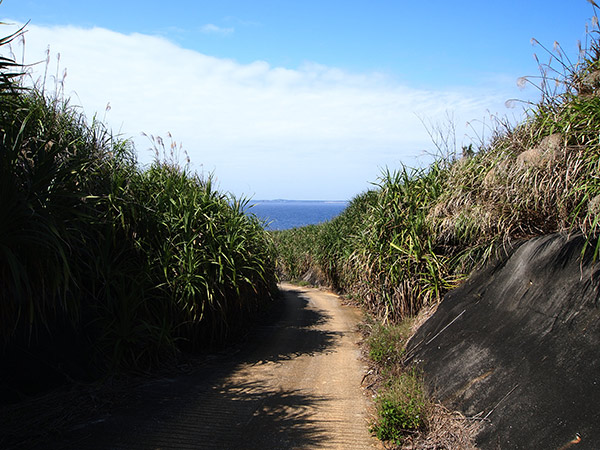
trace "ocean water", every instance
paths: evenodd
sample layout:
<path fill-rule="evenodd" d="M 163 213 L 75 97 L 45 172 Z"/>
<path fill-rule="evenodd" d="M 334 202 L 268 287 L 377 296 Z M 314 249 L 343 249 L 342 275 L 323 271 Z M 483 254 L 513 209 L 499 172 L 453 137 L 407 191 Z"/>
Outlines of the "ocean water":
<path fill-rule="evenodd" d="M 256 215 L 259 218 L 267 222 L 265 228 L 269 230 L 281 230 L 304 226 L 312 224 L 317 224 L 331 219 L 338 215 L 345 209 L 348 204 L 346 201 L 302 201 L 280 200 L 272 200 L 266 201 L 259 200 L 250 202 L 252 206 L 246 212 Z"/>

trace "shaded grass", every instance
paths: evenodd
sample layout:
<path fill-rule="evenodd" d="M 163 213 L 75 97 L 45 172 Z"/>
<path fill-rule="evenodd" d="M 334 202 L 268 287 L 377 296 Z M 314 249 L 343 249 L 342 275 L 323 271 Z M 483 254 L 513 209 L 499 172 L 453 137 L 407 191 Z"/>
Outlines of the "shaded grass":
<path fill-rule="evenodd" d="M 111 371 L 152 368 L 176 357 L 181 350 L 195 350 L 219 343 L 238 332 L 276 293 L 274 246 L 258 219 L 244 214 L 247 201 L 215 190 L 210 177 L 201 177 L 179 163 L 177 143 L 165 146 L 161 138 L 155 138 L 156 160 L 147 168 L 139 167 L 132 143 L 115 136 L 97 120 L 90 121 L 59 94 L 49 94 L 42 88 L 24 88 L 18 65 L 11 58 L 0 58 L 0 169 L 0 354 L 7 362 L 0 374 L 0 389 L 26 394 L 45 378 L 91 378 Z M 38 381 L 31 381 L 31 374 L 37 375 Z M 0 40 L 0 47 L 11 39 Z"/>

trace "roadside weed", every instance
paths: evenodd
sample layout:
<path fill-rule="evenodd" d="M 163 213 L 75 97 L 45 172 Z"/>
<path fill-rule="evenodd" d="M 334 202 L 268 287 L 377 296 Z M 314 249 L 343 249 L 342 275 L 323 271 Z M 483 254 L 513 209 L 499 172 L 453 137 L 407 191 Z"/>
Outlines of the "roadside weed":
<path fill-rule="evenodd" d="M 404 352 L 404 347 L 409 336 L 410 330 L 410 320 L 408 319 L 397 325 L 383 325 L 379 323 L 375 323 L 371 326 L 367 340 L 367 345 L 370 358 L 377 363 L 385 365 L 391 364 L 399 362 Z"/>
<path fill-rule="evenodd" d="M 426 425 L 429 403 L 424 391 L 422 378 L 416 369 L 409 369 L 388 382 L 388 386 L 377 396 L 376 403 L 378 418 L 376 423 L 371 427 L 371 431 L 382 441 L 391 441 L 398 445 L 402 443 L 407 434 L 413 433 L 424 429 Z"/>

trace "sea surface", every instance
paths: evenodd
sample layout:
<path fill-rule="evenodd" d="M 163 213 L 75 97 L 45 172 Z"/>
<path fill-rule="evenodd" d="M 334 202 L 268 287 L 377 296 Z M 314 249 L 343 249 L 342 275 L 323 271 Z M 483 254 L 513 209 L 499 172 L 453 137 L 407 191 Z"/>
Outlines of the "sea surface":
<path fill-rule="evenodd" d="M 348 206 L 348 201 L 303 201 L 281 200 L 258 200 L 249 202 L 251 206 L 246 212 L 252 214 L 265 221 L 265 228 L 268 230 L 281 230 L 315 224 L 330 220 L 341 213 Z"/>

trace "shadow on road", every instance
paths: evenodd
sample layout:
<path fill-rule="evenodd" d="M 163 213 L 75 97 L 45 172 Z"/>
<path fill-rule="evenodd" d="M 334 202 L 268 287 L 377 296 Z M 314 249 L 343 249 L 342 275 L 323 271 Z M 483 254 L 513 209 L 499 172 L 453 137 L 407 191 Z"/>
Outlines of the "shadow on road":
<path fill-rule="evenodd" d="M 45 404 L 43 397 L 31 405 L 36 417 L 35 431 L 28 422 L 27 409 L 20 405 L 19 417 L 14 417 L 8 409 L 0 412 L 2 424 L 0 443 L 7 448 L 28 448 L 39 439 L 43 439 L 43 448 L 54 449 L 168 449 L 209 449 L 310 448 L 328 438 L 324 429 L 309 416 L 308 411 L 330 400 L 299 391 L 276 389 L 259 380 L 237 380 L 232 376 L 239 368 L 286 361 L 300 356 L 329 352 L 341 336 L 339 332 L 326 331 L 330 316 L 324 312 L 310 307 L 308 298 L 303 291 L 284 291 L 277 320 L 263 325 L 251 333 L 243 343 L 206 359 L 189 374 L 178 374 L 142 382 L 123 390 L 121 400 L 112 389 L 113 401 L 95 411 L 78 411 L 77 404 L 59 405 L 54 394 L 52 404 Z M 53 417 L 52 408 L 63 413 L 70 405 L 76 417 L 62 422 Z M 48 408 L 47 418 L 40 418 L 40 408 Z"/>
<path fill-rule="evenodd" d="M 280 304 L 279 320 L 275 323 L 260 328 L 254 333 L 253 342 L 256 347 L 252 350 L 246 350 L 245 363 L 256 363 L 277 362 L 287 360 L 304 355 L 313 355 L 331 351 L 343 333 L 327 330 L 327 324 L 332 317 L 326 312 L 309 307 L 309 302 L 304 290 L 298 291 L 284 291 L 282 300 Z"/>
<path fill-rule="evenodd" d="M 149 448 L 206 449 L 259 449 L 314 448 L 327 437 L 325 430 L 311 419 L 309 411 L 327 400 L 296 391 L 267 389 L 259 381 L 240 383 L 226 383 L 200 395 L 196 394 L 187 399 L 183 408 L 181 404 L 171 406 L 167 412 L 167 418 L 160 421 L 161 427 L 140 429 L 142 433 L 125 435 L 119 443 L 122 448 L 136 449 Z"/>

